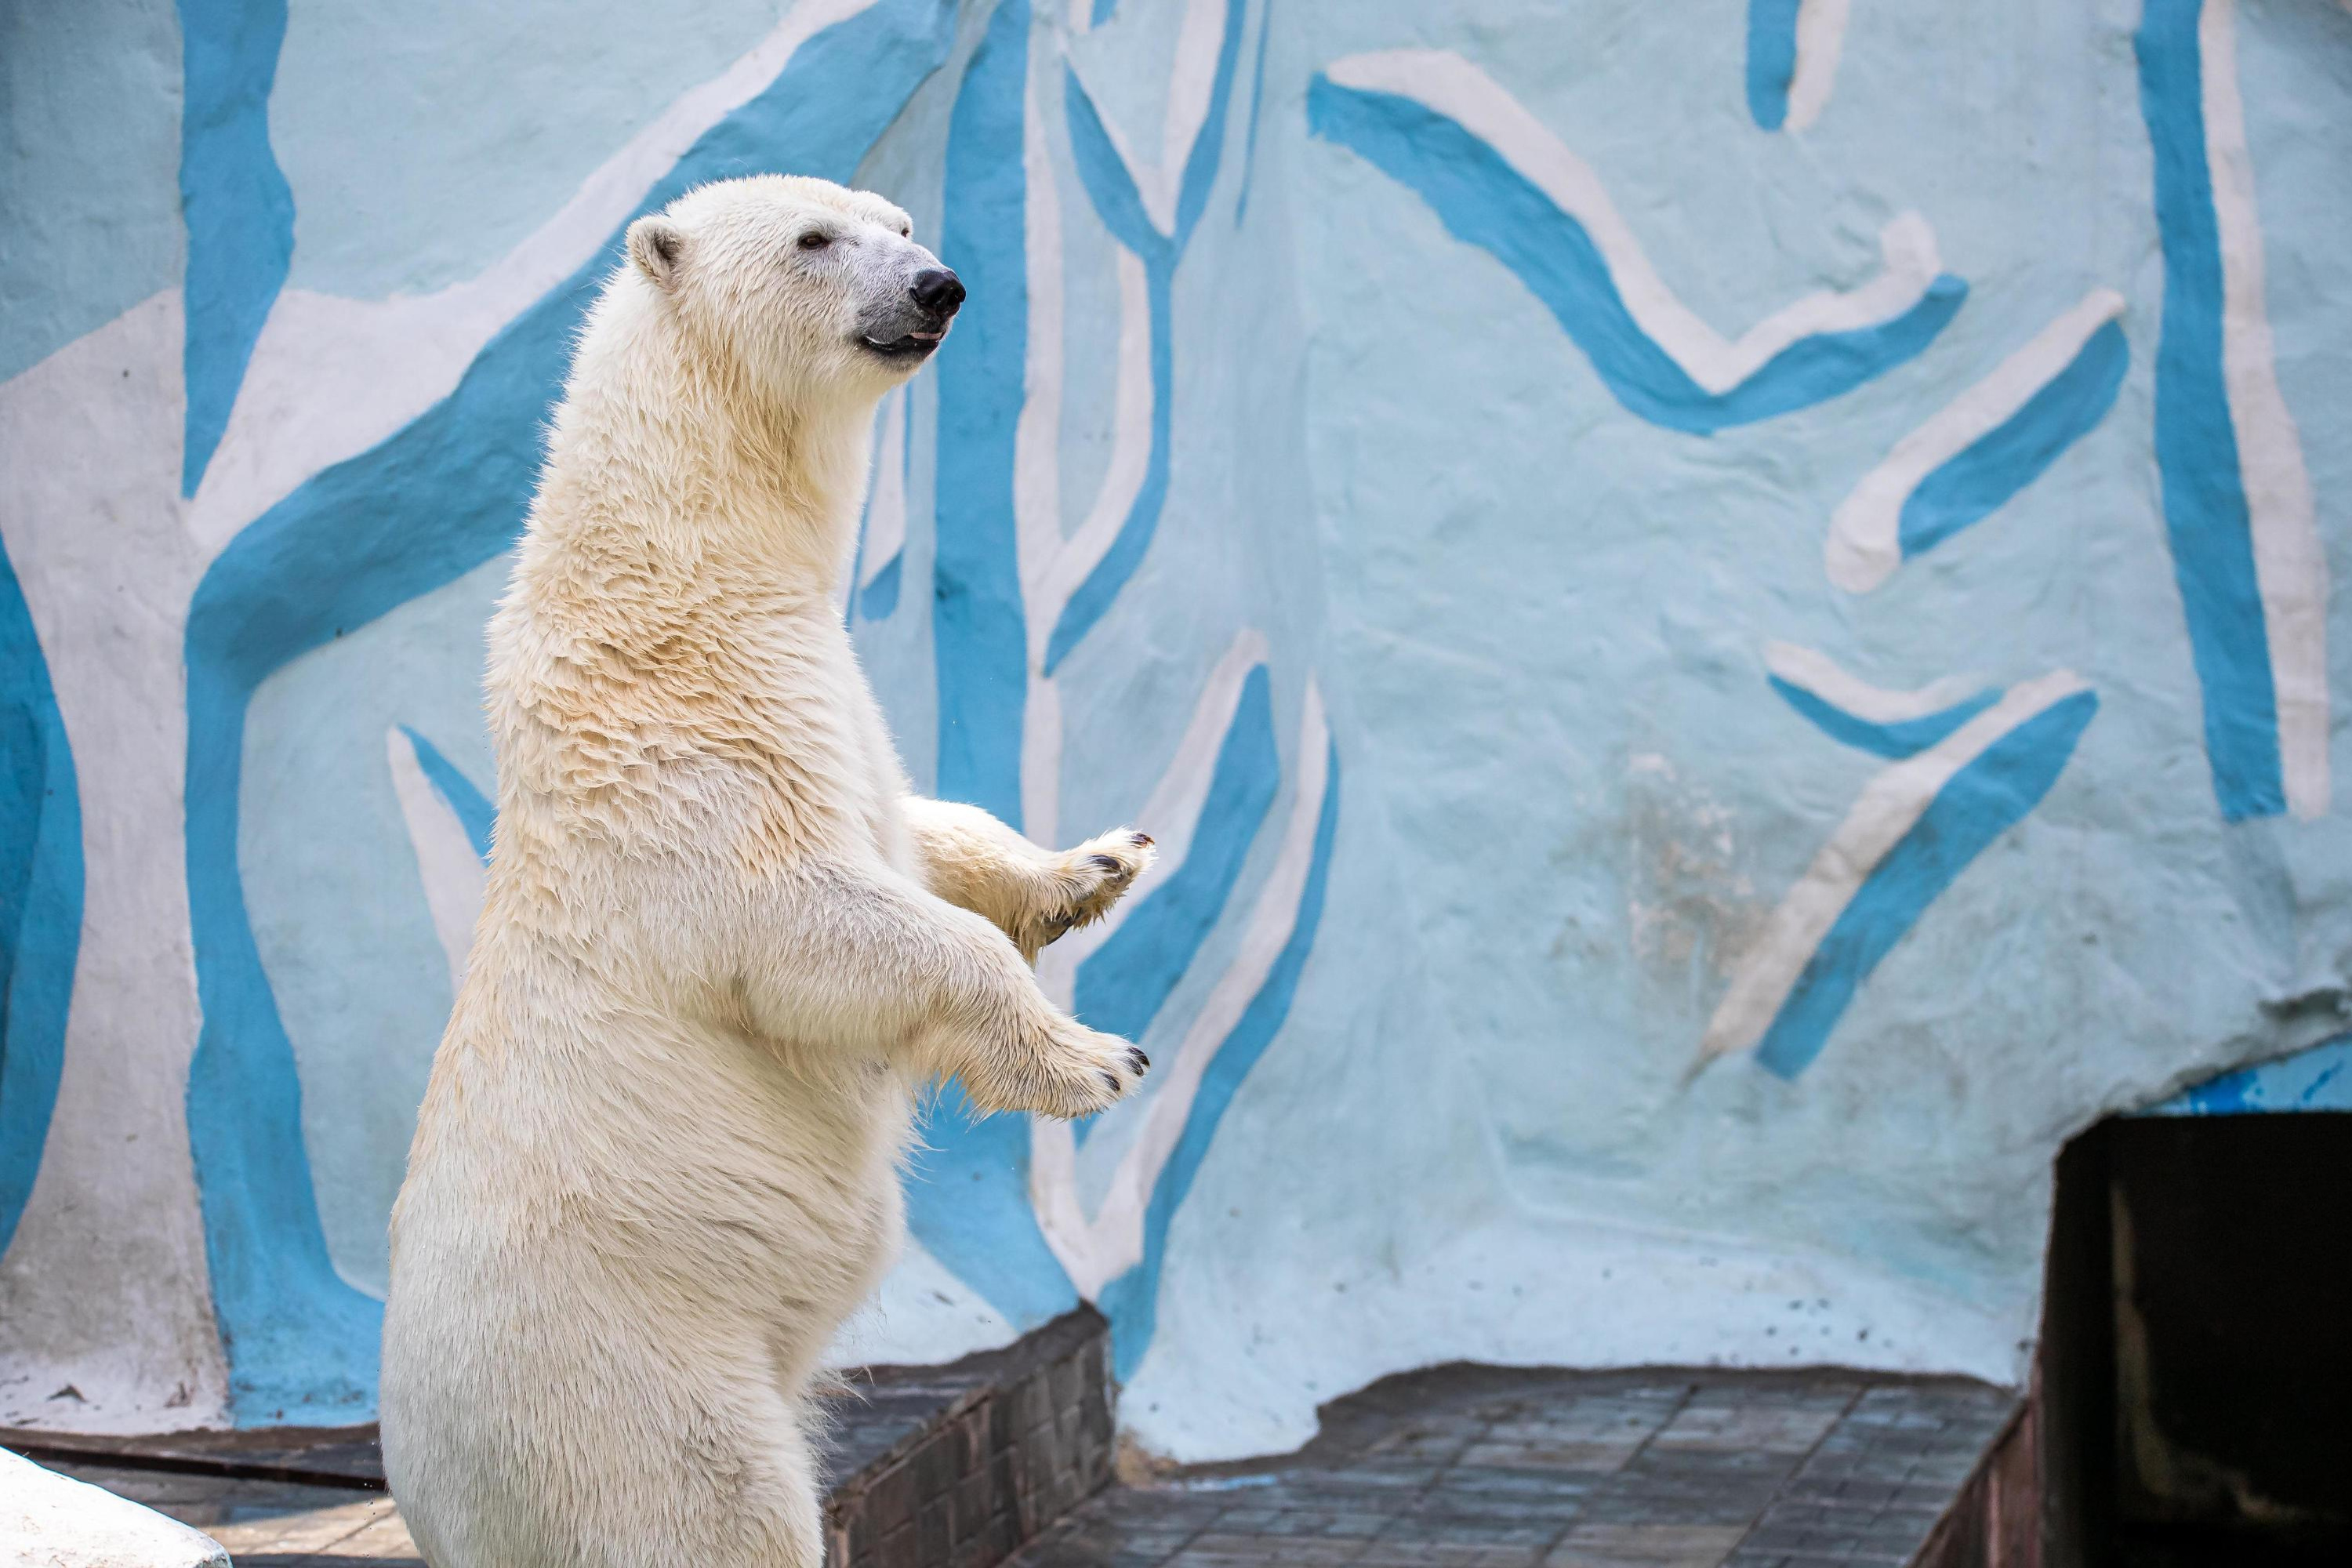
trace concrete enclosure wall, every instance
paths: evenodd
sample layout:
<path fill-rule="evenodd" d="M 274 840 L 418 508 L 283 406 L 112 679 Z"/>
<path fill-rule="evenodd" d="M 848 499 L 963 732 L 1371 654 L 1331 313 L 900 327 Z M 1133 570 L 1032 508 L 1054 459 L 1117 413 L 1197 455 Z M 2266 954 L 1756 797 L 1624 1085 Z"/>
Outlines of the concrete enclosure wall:
<path fill-rule="evenodd" d="M 917 780 L 1060 843 L 1132 819 L 1165 855 L 1116 922 L 1049 949 L 1046 984 L 1160 1062 L 1145 1096 L 1086 1127 L 974 1118 L 948 1092 L 908 1176 L 913 1245 L 842 1355 L 922 1361 L 1002 1341 L 1087 1297 L 1113 1318 L 1125 1419 L 1151 1447 L 1194 1458 L 1294 1445 L 1323 1398 L 1429 1361 L 1841 1363 L 2016 1377 L 2033 1321 L 2054 1151 L 2093 1118 L 2340 1035 L 2352 976 L 2352 847 L 2334 788 L 2352 425 L 2352 14 L 2323 0 L 698 0 L 680 5 L 127 0 L 0 10 L 10 235 L 0 249 L 0 1420 L 112 1429 L 368 1417 L 389 1204 L 477 904 L 490 828 L 480 647 L 574 327 L 629 218 L 698 181 L 773 168 L 858 182 L 903 202 L 972 295 L 937 365 L 888 402 L 845 608 Z"/>

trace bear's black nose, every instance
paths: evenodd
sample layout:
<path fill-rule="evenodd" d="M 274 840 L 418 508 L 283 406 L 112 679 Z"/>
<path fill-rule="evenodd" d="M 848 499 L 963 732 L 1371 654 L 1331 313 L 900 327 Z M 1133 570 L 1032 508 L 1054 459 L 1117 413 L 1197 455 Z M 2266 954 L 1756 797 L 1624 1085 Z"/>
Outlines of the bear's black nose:
<path fill-rule="evenodd" d="M 919 273 L 912 281 L 910 291 L 915 303 L 932 315 L 943 319 L 955 313 L 966 296 L 966 290 L 954 272 L 942 268 L 930 268 Z"/>

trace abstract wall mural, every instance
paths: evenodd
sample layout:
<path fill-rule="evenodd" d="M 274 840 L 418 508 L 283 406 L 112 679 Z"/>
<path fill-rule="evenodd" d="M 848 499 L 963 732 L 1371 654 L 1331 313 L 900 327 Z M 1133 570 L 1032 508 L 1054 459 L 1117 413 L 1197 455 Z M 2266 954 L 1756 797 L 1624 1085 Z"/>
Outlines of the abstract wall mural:
<path fill-rule="evenodd" d="M 1966 283 L 1939 270 L 1933 231 L 1914 214 L 1893 220 L 1879 236 L 1885 270 L 1873 285 L 1846 293 L 1815 293 L 1773 314 L 1735 341 L 1725 340 L 1669 291 L 1592 172 L 1495 81 L 1458 55 L 1403 51 L 1334 61 L 1309 88 L 1309 118 L 1319 132 L 1353 148 L 1429 200 L 1454 234 L 1496 255 L 1547 305 L 1627 410 L 1669 428 L 1703 434 L 1780 415 L 1838 396 L 1921 352 L 1962 305 Z"/>
<path fill-rule="evenodd" d="M 1086 1124 L 980 1116 L 951 1089 L 929 1107 L 907 1173 L 910 1248 L 840 1356 L 929 1362 L 1002 1342 L 1086 1300 L 1108 1313 L 1134 1436 L 1191 1459 L 1294 1445 L 1320 1402 L 1391 1369 L 1460 1357 L 1583 1363 L 1829 1361 L 2015 1377 L 2032 1321 L 2054 1150 L 2102 1113 L 2335 1104 L 2352 994 L 2352 845 L 2333 816 L 2329 573 L 2352 477 L 2346 289 L 2352 11 L 2273 0 L 2107 0 L 2073 10 L 1780 0 L 1293 5 L 1286 0 L 699 0 L 670 16 L 528 5 L 431 22 L 266 0 L 188 0 L 0 37 L 11 85 L 68 79 L 121 170 L 44 131 L 0 155 L 42 219 L 43 266 L 0 253 L 0 1421 L 113 1430 L 369 1418 L 390 1200 L 495 850 L 481 653 L 573 331 L 631 220 L 700 181 L 772 168 L 867 184 L 903 203 L 971 295 L 935 367 L 879 410 L 870 492 L 841 604 L 918 783 L 1060 844 L 1131 820 L 1161 856 L 1115 916 L 1044 951 L 1046 990 L 1159 1063 L 1139 1097 Z"/>

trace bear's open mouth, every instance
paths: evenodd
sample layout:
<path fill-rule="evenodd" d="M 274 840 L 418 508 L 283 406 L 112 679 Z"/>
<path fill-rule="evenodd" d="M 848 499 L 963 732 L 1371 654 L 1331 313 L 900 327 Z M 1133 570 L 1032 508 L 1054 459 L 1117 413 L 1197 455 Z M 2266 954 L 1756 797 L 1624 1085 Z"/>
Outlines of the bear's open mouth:
<path fill-rule="evenodd" d="M 895 339 L 886 341 L 871 336 L 863 336 L 860 341 L 869 351 L 887 359 L 899 360 L 920 359 L 936 350 L 945 335 L 945 328 L 937 331 L 911 331 Z"/>

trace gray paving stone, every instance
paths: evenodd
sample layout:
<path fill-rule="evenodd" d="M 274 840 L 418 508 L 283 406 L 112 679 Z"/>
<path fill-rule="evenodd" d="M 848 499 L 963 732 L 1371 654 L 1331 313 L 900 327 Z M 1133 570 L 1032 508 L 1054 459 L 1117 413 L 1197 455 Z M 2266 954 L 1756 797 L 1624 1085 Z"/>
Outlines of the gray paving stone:
<path fill-rule="evenodd" d="M 860 1422 L 873 1525 L 856 1542 L 856 1563 L 885 1568 L 1903 1568 L 1923 1543 L 2013 1407 L 2013 1395 L 1955 1380 L 1889 1381 L 1849 1373 L 1748 1374 L 1672 1371 L 1602 1374 L 1455 1367 L 1390 1380 L 1325 1409 L 1322 1435 L 1297 1456 L 1167 1475 L 1153 1484 L 1083 1496 L 1109 1454 L 1108 1410 L 1087 1394 L 1101 1386 L 1098 1345 L 1053 1361 L 1032 1394 L 974 1405 L 943 1427 L 905 1387 L 877 1385 Z M 389 1500 L 378 1492 L 84 1466 L 78 1473 L 231 1541 L 240 1568 L 423 1568 Z"/>
<path fill-rule="evenodd" d="M 1297 1456 L 1168 1479 L 1167 1489 L 1109 1491 L 1013 1561 L 1016 1568 L 1259 1568 L 1262 1563 L 1386 1568 L 1903 1568 L 1922 1544 L 2015 1405 L 2011 1394 L 1953 1380 L 1891 1381 L 1858 1373 L 1570 1373 L 1457 1367 L 1388 1380 L 1325 1409 L 1322 1435 Z M 1227 1489 L 1215 1521 L 1179 1546 L 1164 1527 L 1187 1479 Z"/>

